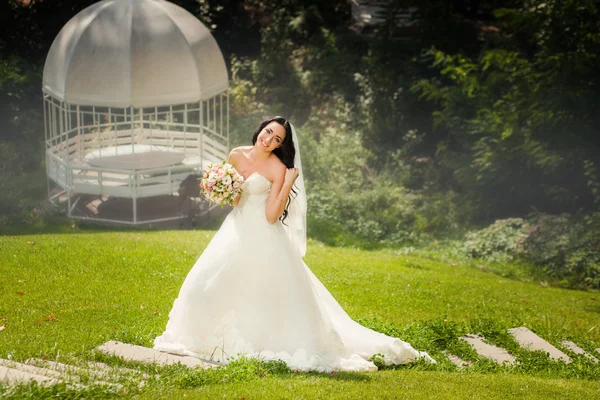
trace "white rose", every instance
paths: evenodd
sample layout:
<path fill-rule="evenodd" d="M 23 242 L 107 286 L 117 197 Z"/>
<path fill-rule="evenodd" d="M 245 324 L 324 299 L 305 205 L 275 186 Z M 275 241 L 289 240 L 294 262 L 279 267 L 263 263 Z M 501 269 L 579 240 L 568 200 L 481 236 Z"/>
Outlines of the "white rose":
<path fill-rule="evenodd" d="M 225 185 L 230 185 L 232 182 L 231 176 L 227 175 L 222 178 L 222 183 Z"/>
<path fill-rule="evenodd" d="M 211 172 L 208 177 L 208 181 L 211 183 L 213 183 L 217 181 L 218 179 L 218 174 Z"/>

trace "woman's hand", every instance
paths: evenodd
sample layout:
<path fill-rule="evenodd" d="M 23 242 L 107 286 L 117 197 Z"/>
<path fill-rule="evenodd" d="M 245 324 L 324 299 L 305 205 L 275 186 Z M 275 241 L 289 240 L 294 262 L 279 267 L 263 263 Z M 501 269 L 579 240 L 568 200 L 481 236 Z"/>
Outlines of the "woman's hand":
<path fill-rule="evenodd" d="M 296 168 L 290 168 L 286 170 L 284 181 L 284 184 L 289 184 L 291 187 L 299 175 L 299 170 Z"/>
<path fill-rule="evenodd" d="M 241 197 L 242 192 L 241 194 L 241 192 L 233 199 L 232 204 L 233 207 L 237 206 L 237 204 L 238 204 Z"/>

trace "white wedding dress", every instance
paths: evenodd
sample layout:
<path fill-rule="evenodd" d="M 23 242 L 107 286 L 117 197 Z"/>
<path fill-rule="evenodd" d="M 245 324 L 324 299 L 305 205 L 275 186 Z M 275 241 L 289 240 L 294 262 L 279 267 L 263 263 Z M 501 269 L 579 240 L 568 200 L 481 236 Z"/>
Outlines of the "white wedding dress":
<path fill-rule="evenodd" d="M 155 339 L 154 349 L 225 363 L 232 357 L 242 355 L 268 360 L 281 359 L 293 370 L 310 371 L 372 371 L 378 369 L 368 358 L 381 353 L 386 364 L 401 364 L 414 361 L 420 357 L 435 362 L 427 353 L 417 351 L 410 344 L 368 329 L 353 321 L 305 264 L 299 252 L 291 243 L 280 220 L 271 225 L 266 219 L 265 208 L 271 184 L 263 175 L 254 172 L 243 184 L 243 193 L 238 204 L 227 217 L 186 278 L 170 314 L 165 332 Z"/>

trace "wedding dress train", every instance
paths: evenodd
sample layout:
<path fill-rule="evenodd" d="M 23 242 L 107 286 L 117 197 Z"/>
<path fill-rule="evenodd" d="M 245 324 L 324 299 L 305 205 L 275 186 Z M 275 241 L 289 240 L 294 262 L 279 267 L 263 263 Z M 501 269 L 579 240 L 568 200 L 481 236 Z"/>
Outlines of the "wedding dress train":
<path fill-rule="evenodd" d="M 165 332 L 155 339 L 155 349 L 226 363 L 230 357 L 241 355 L 269 360 L 276 359 L 285 361 L 291 369 L 305 371 L 372 371 L 378 368 L 368 359 L 377 354 L 383 355 L 385 364 L 401 364 L 414 361 L 420 357 L 435 362 L 428 354 L 414 349 L 410 344 L 368 329 L 353 321 L 306 265 L 297 249 L 293 247 L 280 220 L 271 225 L 265 218 L 265 208 L 271 184 L 264 176 L 254 172 L 243 184 L 243 193 L 238 204 L 227 217 L 186 278 L 170 314 Z"/>

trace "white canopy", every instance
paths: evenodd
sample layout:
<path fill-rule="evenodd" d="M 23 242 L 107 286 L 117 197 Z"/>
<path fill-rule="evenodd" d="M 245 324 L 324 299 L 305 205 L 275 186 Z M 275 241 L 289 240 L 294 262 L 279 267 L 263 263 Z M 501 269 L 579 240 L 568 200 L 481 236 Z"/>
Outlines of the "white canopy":
<path fill-rule="evenodd" d="M 163 0 L 104 0 L 85 9 L 72 18 L 57 35 L 49 51 L 44 68 L 43 81 L 43 91 L 70 104 L 118 107 L 150 107 L 195 102 L 213 97 L 228 88 L 228 76 L 226 66 L 219 47 L 209 31 L 197 18 L 179 6 Z"/>

